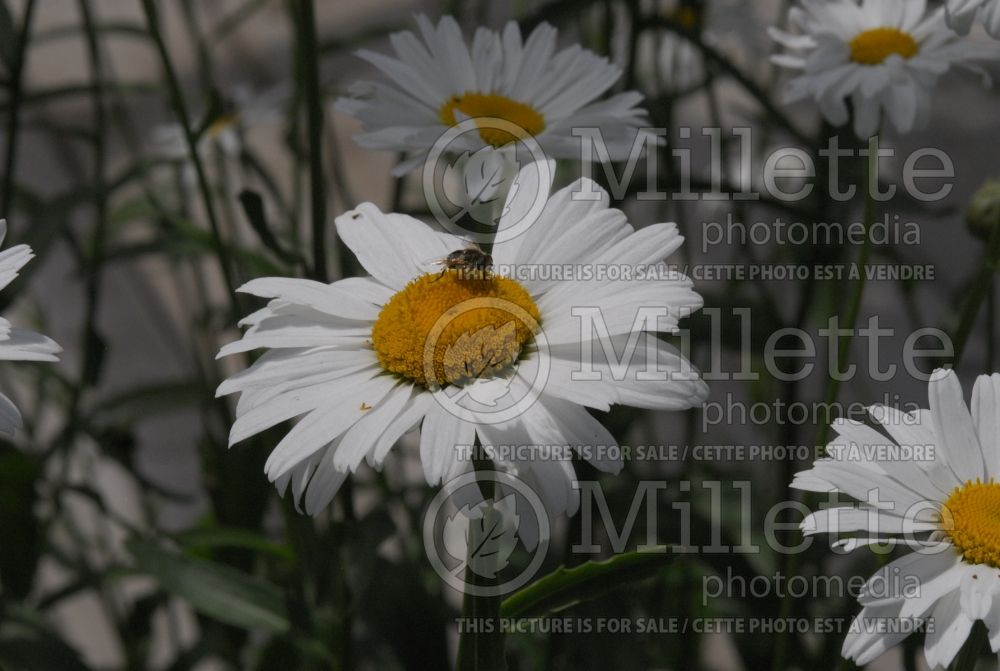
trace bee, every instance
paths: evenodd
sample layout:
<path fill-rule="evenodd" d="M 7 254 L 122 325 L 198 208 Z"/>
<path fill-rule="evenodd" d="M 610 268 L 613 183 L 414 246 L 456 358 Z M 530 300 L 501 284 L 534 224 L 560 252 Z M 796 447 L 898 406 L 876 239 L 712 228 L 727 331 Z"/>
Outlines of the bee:
<path fill-rule="evenodd" d="M 474 243 L 470 243 L 466 248 L 454 251 L 433 263 L 443 267 L 442 275 L 449 270 L 458 270 L 465 279 L 487 279 L 492 272 L 493 262 L 492 256 L 484 251 Z"/>

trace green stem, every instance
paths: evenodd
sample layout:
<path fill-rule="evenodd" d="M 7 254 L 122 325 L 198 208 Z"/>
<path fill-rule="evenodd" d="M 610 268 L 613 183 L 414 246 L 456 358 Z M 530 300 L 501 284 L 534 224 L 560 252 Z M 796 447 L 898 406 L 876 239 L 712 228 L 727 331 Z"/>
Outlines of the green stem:
<path fill-rule="evenodd" d="M 500 617 L 501 595 L 477 596 L 467 593 L 463 596 L 462 627 L 460 631 L 456 667 L 456 671 L 505 671 L 504 641 Z M 471 523 L 469 527 L 468 546 L 464 584 L 485 587 L 495 585 L 498 578 L 486 578 L 472 570 L 475 550 L 484 540 L 477 535 L 483 531 L 477 524 Z M 479 484 L 484 497 L 488 502 L 496 500 L 495 480 L 481 480 Z M 491 473 L 491 465 L 480 452 L 474 462 L 476 474 Z M 480 565 L 483 560 L 478 558 Z"/>
<path fill-rule="evenodd" d="M 232 304 L 235 319 L 239 319 L 240 313 L 235 282 L 228 252 L 222 237 L 212 191 L 203 162 L 197 147 L 198 138 L 192 126 L 188 110 L 162 34 L 154 0 L 141 0 L 147 22 L 149 32 L 156 46 L 175 111 L 181 124 L 191 161 L 195 169 L 199 188 L 203 201 L 211 231 L 213 242 L 226 288 Z"/>
<path fill-rule="evenodd" d="M 875 218 L 875 206 L 872 184 L 878 178 L 874 168 L 877 154 L 870 145 L 869 157 L 865 164 L 864 177 L 864 211 L 863 215 L 864 241 L 857 263 L 859 276 L 854 285 L 846 307 L 844 328 L 852 334 L 839 339 L 836 364 L 839 368 L 841 362 L 847 359 L 866 285 L 866 267 L 871 254 L 872 242 L 870 231 Z M 820 446 L 826 445 L 832 419 L 830 415 L 839 395 L 841 381 L 837 375 L 831 375 L 826 389 L 823 406 L 827 414 L 820 426 L 815 445 Z M 787 634 L 779 632 L 775 638 L 772 671 L 780 671 L 784 669 L 787 650 Z M 786 578 L 795 575 L 798 569 L 799 554 L 790 554 L 785 565 Z M 790 616 L 793 605 L 793 601 L 787 593 L 781 602 L 779 618 L 784 619 Z"/>
<path fill-rule="evenodd" d="M 865 165 L 864 178 L 864 211 L 863 222 L 865 239 L 857 263 L 859 276 L 854 285 L 846 311 L 844 329 L 851 333 L 838 341 L 837 366 L 847 359 L 862 301 L 867 279 L 865 270 L 872 250 L 872 242 L 870 231 L 875 218 L 875 203 L 872 190 L 872 182 L 878 180 L 874 169 L 877 159 L 874 149 L 870 148 L 870 155 Z M 826 421 L 821 424 L 816 442 L 817 447 L 826 445 L 832 418 L 830 412 L 838 397 L 841 384 L 839 377 L 831 375 L 826 391 L 824 407 L 827 411 Z"/>
<path fill-rule="evenodd" d="M 328 281 L 326 253 L 326 208 L 324 172 L 322 154 L 324 120 L 318 68 L 318 55 L 313 0 L 295 0 L 298 10 L 299 56 L 302 60 L 302 71 L 307 121 L 308 147 L 310 178 L 312 228 L 313 272 L 314 279 L 324 282 Z"/>
<path fill-rule="evenodd" d="M 83 340 L 83 358 L 79 394 L 83 387 L 96 383 L 102 358 L 100 337 L 97 331 L 97 317 L 102 275 L 101 271 L 107 215 L 107 192 L 105 180 L 107 117 L 103 84 L 103 66 L 99 41 L 93 16 L 88 0 L 79 0 L 80 10 L 84 25 L 94 87 L 94 113 L 95 117 L 94 158 L 95 225 L 87 248 L 87 265 L 85 286 L 86 300 Z"/>
<path fill-rule="evenodd" d="M 23 94 L 23 76 L 30 31 L 35 5 L 34 0 L 27 0 L 21 30 L 19 34 L 8 84 L 9 96 L 6 134 L 7 138 L 7 148 L 4 166 L 3 183 L 0 189 L 0 218 L 7 216 L 13 203 L 14 175 L 18 142 L 18 129 L 20 118 L 19 112 Z"/>
<path fill-rule="evenodd" d="M 323 158 L 324 118 L 319 71 L 319 56 L 313 0 L 293 0 L 292 9 L 297 35 L 296 56 L 298 60 L 296 72 L 306 111 L 306 125 L 310 186 L 312 265 L 312 278 L 321 282 L 329 282 L 326 241 L 327 211 Z M 353 620 L 351 604 L 353 588 L 342 574 L 339 580 L 337 594 L 343 613 L 339 635 L 339 654 L 342 668 L 351 668 L 353 655 Z M 339 497 L 345 516 L 340 532 L 348 539 L 357 518 L 353 502 L 353 484 L 350 478 L 343 484 Z"/>
<path fill-rule="evenodd" d="M 499 594 L 478 597 L 465 592 L 463 599 L 462 622 L 459 637 L 456 671 L 506 671 L 506 666 L 503 635 L 500 616 L 501 598 Z M 477 438 L 474 449 L 473 464 L 482 496 L 490 504 L 497 500 L 499 493 L 495 479 L 483 479 L 478 476 L 494 472 L 493 464 Z M 472 569 L 475 551 L 482 541 L 475 533 L 483 531 L 475 524 L 470 522 L 464 581 L 466 585 L 491 586 L 496 585 L 498 578 L 490 579 L 477 574 Z M 482 243 L 483 250 L 492 250 L 494 239 Z"/>
<path fill-rule="evenodd" d="M 952 359 L 952 366 L 957 368 L 963 354 L 985 298 L 990 295 L 994 276 L 1000 268 L 1000 220 L 994 224 L 987 246 L 987 251 L 962 310 L 954 341 L 954 355 Z"/>
<path fill-rule="evenodd" d="M 991 283 L 987 298 L 987 347 L 986 370 L 991 371 L 995 370 L 996 320 L 996 289 L 995 285 Z"/>
<path fill-rule="evenodd" d="M 982 621 L 976 621 L 968 638 L 959 653 L 955 661 L 951 667 L 952 671 L 974 671 L 978 659 L 985 646 L 987 639 L 987 629 Z"/>

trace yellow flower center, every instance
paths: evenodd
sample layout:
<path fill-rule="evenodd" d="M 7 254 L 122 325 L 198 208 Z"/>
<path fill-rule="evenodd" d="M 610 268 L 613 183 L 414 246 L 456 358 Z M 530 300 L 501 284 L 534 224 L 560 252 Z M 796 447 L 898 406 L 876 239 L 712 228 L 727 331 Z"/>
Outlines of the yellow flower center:
<path fill-rule="evenodd" d="M 919 45 L 913 36 L 897 28 L 881 27 L 863 31 L 850 41 L 851 58 L 854 62 L 866 65 L 877 65 L 882 63 L 893 54 L 899 55 L 906 60 L 914 56 L 919 52 Z"/>
<path fill-rule="evenodd" d="M 237 119 L 237 114 L 225 114 L 214 119 L 207 129 L 206 131 L 206 135 L 211 138 L 216 138 L 234 125 Z"/>
<path fill-rule="evenodd" d="M 668 17 L 671 18 L 682 27 L 689 31 L 694 31 L 699 27 L 700 19 L 698 12 L 695 8 L 689 5 L 682 5 L 675 10 L 672 14 L 668 14 Z"/>
<path fill-rule="evenodd" d="M 499 374 L 516 362 L 527 344 L 532 340 L 540 320 L 540 313 L 529 293 L 516 281 L 499 276 L 473 277 L 454 268 L 443 272 L 424 275 L 412 281 L 385 304 L 372 329 L 372 345 L 383 368 L 423 385 L 440 386 L 463 383 Z"/>
<path fill-rule="evenodd" d="M 965 560 L 974 564 L 986 564 L 1000 569 L 1000 484 L 991 480 L 985 484 L 978 480 L 974 483 L 969 482 L 953 491 L 941 510 L 942 529 L 959 551 Z"/>
<path fill-rule="evenodd" d="M 498 94 L 485 94 L 468 92 L 459 96 L 453 96 L 440 109 L 439 118 L 448 127 L 456 124 L 456 109 L 468 118 L 478 119 L 476 123 L 483 141 L 495 147 L 501 147 L 520 138 L 516 130 L 499 128 L 487 118 L 500 119 L 510 123 L 532 136 L 540 134 L 545 128 L 545 118 L 532 107 Z"/>

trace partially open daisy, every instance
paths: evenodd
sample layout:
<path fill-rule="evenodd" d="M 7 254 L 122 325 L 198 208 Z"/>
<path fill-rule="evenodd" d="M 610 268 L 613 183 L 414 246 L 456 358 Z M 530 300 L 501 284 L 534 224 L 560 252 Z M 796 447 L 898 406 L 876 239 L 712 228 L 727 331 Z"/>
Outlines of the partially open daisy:
<path fill-rule="evenodd" d="M 477 442 L 489 447 L 496 463 L 536 489 L 552 515 L 575 511 L 578 501 L 571 450 L 605 471 L 618 472 L 623 466 L 612 435 L 584 408 L 607 410 L 613 404 L 679 410 L 702 404 L 708 389 L 682 355 L 655 334 L 675 330 L 681 316 L 702 305 L 689 280 L 662 263 L 682 242 L 674 224 L 655 224 L 637 231 L 607 201 L 575 201 L 572 192 L 599 186 L 579 183 L 552 194 L 536 224 L 519 236 L 497 243 L 492 250 L 493 272 L 476 272 L 428 264 L 467 247 L 464 241 L 408 216 L 383 213 L 368 203 L 336 219 L 337 232 L 371 276 L 324 284 L 302 279 L 270 278 L 251 281 L 240 290 L 274 300 L 243 321 L 250 326 L 242 339 L 223 348 L 220 356 L 262 348 L 269 350 L 248 369 L 227 379 L 218 394 L 241 393 L 229 442 L 236 443 L 288 419 L 303 416 L 271 453 L 265 471 L 283 493 L 288 487 L 313 515 L 326 507 L 345 478 L 365 461 L 378 469 L 402 434 L 420 427 L 420 457 L 427 483 L 437 485 L 471 469 L 470 448 Z M 657 279 L 569 278 L 551 270 L 569 267 L 619 268 L 644 267 Z"/>
<path fill-rule="evenodd" d="M 797 474 L 791 486 L 810 491 L 843 493 L 863 502 L 859 507 L 833 507 L 811 514 L 802 524 L 805 533 L 861 533 L 835 543 L 850 549 L 876 543 L 909 545 L 916 550 L 888 564 L 869 580 L 858 599 L 863 607 L 844 642 L 843 654 L 863 666 L 903 640 L 913 629 L 904 625 L 918 621 L 933 622 L 927 629 L 925 653 L 929 667 L 947 666 L 961 648 L 975 620 L 984 620 L 993 652 L 1000 650 L 1000 373 L 977 378 L 969 411 L 955 373 L 938 369 L 929 382 L 930 409 L 907 414 L 881 405 L 868 410 L 888 436 L 858 422 L 840 420 L 833 425 L 839 436 L 828 447 L 829 458 L 816 461 L 812 469 Z"/>
<path fill-rule="evenodd" d="M 550 158 L 580 158 L 580 138 L 572 134 L 575 127 L 600 128 L 613 161 L 627 158 L 639 128 L 647 124 L 645 111 L 637 106 L 643 97 L 634 90 L 597 101 L 620 78 L 621 70 L 606 59 L 577 45 L 560 50 L 556 48 L 557 29 L 542 23 L 524 41 L 516 23 L 510 21 L 500 33 L 480 27 L 469 46 L 452 16 L 443 17 L 435 27 L 425 16 L 418 16 L 419 37 L 408 30 L 390 36 L 395 57 L 362 49 L 358 54 L 381 71 L 387 80 L 357 82 L 352 89 L 352 97 L 338 100 L 337 109 L 361 121 L 365 132 L 355 138 L 363 147 L 409 153 L 410 159 L 396 167 L 395 174 L 404 174 L 422 163 L 434 143 L 450 128 L 466 119 L 477 119 L 478 133 L 463 133 L 448 149 L 456 153 L 489 147 L 502 148 L 525 136 L 531 136 Z M 515 134 L 489 120 L 493 118 L 514 125 Z"/>
<path fill-rule="evenodd" d="M 0 360 L 58 361 L 57 354 L 62 351 L 61 347 L 46 336 L 28 330 L 15 327 L 6 319 L 0 318 Z M 20 269 L 34 257 L 31 247 L 22 244 L 0 252 L 0 289 L 4 288 L 17 277 Z M 0 393 L 0 433 L 11 437 L 22 424 L 20 412 L 9 398 Z M 6 220 L 0 219 L 0 244 L 5 237 L 7 230 Z"/>
<path fill-rule="evenodd" d="M 925 124 L 929 118 L 931 91 L 941 77 L 954 65 L 975 69 L 974 61 L 997 58 L 996 52 L 981 45 L 959 39 L 946 25 L 943 10 L 928 12 L 925 0 L 859 0 L 809 0 L 801 0 L 801 7 L 792 7 L 788 18 L 794 34 L 771 27 L 770 35 L 790 51 L 773 57 L 774 63 L 800 72 L 788 84 L 785 98 L 789 103 L 813 97 L 827 121 L 838 126 L 846 124 L 853 114 L 853 128 L 860 139 L 867 139 L 877 133 L 883 117 L 899 132 L 906 133 Z"/>
<path fill-rule="evenodd" d="M 993 38 L 1000 39 L 1000 0 L 946 0 L 946 5 L 948 24 L 959 33 L 963 35 L 968 34 L 977 17 L 979 16 L 985 29 Z"/>

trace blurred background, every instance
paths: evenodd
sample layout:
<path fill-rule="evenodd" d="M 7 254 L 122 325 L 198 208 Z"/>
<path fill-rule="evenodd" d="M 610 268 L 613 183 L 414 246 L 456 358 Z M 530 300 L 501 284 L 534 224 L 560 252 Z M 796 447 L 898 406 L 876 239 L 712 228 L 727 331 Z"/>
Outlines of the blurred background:
<path fill-rule="evenodd" d="M 316 54 L 303 52 L 300 1 L 271 0 L 0 0 L 0 161 L 0 216 L 8 219 L 7 245 L 30 243 L 37 256 L 0 298 L 7 319 L 53 337 L 66 349 L 58 365 L 7 363 L 0 367 L 0 388 L 20 406 L 26 425 L 13 442 L 0 445 L 0 669 L 448 669 L 460 597 L 440 584 L 425 559 L 418 531 L 429 497 L 410 436 L 380 474 L 361 469 L 351 495 L 315 521 L 298 514 L 264 478 L 263 461 L 282 429 L 226 450 L 231 408 L 213 395 L 220 380 L 246 362 L 215 362 L 217 348 L 239 336 L 235 320 L 260 304 L 227 292 L 211 227 L 215 218 L 235 285 L 258 276 L 305 276 L 309 214 L 308 151 L 323 152 L 329 218 L 365 200 L 387 210 L 425 214 L 418 177 L 394 180 L 388 172 L 400 157 L 355 147 L 356 122 L 333 112 L 333 100 L 373 71 L 351 53 L 359 47 L 386 49 L 389 32 L 412 27 L 414 13 L 454 14 L 468 31 L 517 19 L 526 30 L 544 20 L 559 26 L 561 45 L 578 42 L 617 61 L 625 73 L 617 88 L 642 90 L 655 127 L 666 127 L 672 148 L 683 125 L 692 129 L 696 179 L 708 184 L 708 144 L 698 140 L 704 127 L 752 127 L 757 160 L 776 147 L 801 145 L 786 123 L 817 139 L 827 133 L 814 109 L 782 107 L 766 26 L 783 24 L 788 4 L 779 0 L 679 2 L 589 0 L 416 2 L 405 0 L 315 2 Z M 955 191 L 943 202 L 926 207 L 900 196 L 879 211 L 919 225 L 920 244 L 878 246 L 879 261 L 932 266 L 934 282 L 871 282 L 861 311 L 898 330 L 879 344 L 882 364 L 901 364 L 902 341 L 918 327 L 955 328 L 958 307 L 983 254 L 983 240 L 965 225 L 966 204 L 985 180 L 1000 173 L 1000 157 L 983 147 L 998 136 L 997 94 L 970 77 L 944 80 L 930 131 L 886 140 L 902 155 L 916 147 L 940 147 L 956 162 Z M 706 316 L 690 319 L 695 362 L 739 371 L 741 347 L 750 349 L 759 381 L 710 381 L 713 403 L 819 402 L 828 379 L 822 365 L 807 381 L 792 385 L 769 378 L 758 357 L 768 337 L 784 325 L 816 330 L 842 309 L 843 283 L 731 282 L 696 282 L 719 321 L 721 352 L 706 343 L 714 328 Z M 761 669 L 775 661 L 771 637 L 722 634 L 599 635 L 515 634 L 507 639 L 512 668 Z M 703 555 L 675 562 L 650 580 L 574 608 L 573 614 L 676 616 L 853 615 L 855 599 L 702 599 L 705 575 L 775 576 L 786 559 L 767 550 L 743 557 Z M 677 220 L 688 240 L 674 261 L 682 265 L 841 262 L 857 253 L 848 245 L 703 245 L 706 221 L 854 221 L 861 207 L 814 197 L 802 203 L 638 202 L 633 190 L 620 204 L 635 225 Z M 696 536 L 709 533 L 708 489 L 677 482 L 751 481 L 752 509 L 728 483 L 722 489 L 724 539 L 758 528 L 770 504 L 790 498 L 786 485 L 805 462 L 712 460 L 634 464 L 604 486 L 614 518 L 623 523 L 640 478 L 667 480 L 661 508 L 692 501 Z M 816 423 L 726 423 L 704 429 L 703 416 L 618 410 L 601 417 L 625 445 L 814 445 Z M 861 375 L 843 387 L 842 401 L 926 403 L 926 382 L 901 375 L 887 384 Z M 836 669 L 842 633 L 789 636 L 787 668 Z M 308 146 L 304 132 L 303 64 L 317 58 L 326 112 L 322 147 Z M 995 368 L 994 296 L 962 359 L 963 381 Z M 833 558 L 818 541 L 796 571 L 867 575 L 884 559 L 867 552 Z M 563 521 L 545 566 L 585 561 L 567 550 L 581 534 L 579 518 Z M 879 661 L 880 668 L 918 668 L 912 641 Z M 182 101 L 207 182 L 200 183 L 177 102 Z M 677 518 L 660 515 L 659 543 L 678 540 Z M 331 240 L 332 273 L 351 272 L 349 257 Z M 734 308 L 752 310 L 746 341 Z M 559 182 L 568 182 L 582 167 L 560 164 Z M 885 179 L 898 182 L 899 162 L 884 162 Z M 870 352 L 857 342 L 852 360 L 863 366 Z M 662 190 L 677 186 L 661 171 Z M 581 476 L 598 477 L 582 463 Z"/>

